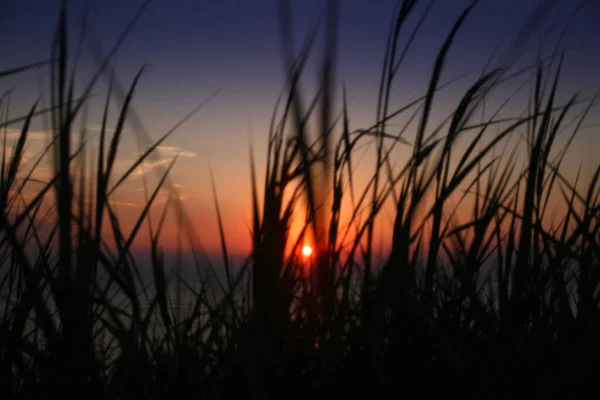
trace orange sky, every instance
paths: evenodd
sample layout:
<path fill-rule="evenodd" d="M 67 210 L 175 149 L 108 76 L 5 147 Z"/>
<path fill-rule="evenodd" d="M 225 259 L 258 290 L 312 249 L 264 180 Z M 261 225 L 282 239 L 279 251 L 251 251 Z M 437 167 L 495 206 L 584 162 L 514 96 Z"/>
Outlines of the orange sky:
<path fill-rule="evenodd" d="M 191 110 L 220 88 L 219 93 L 196 115 L 179 128 L 159 149 L 159 157 L 134 173 L 112 199 L 124 226 L 132 226 L 144 205 L 143 176 L 147 176 L 152 186 L 157 183 L 156 174 L 179 152 L 179 156 L 170 176 L 203 247 L 210 252 L 220 252 L 220 244 L 210 177 L 212 169 L 230 252 L 247 253 L 250 248 L 251 204 L 249 145 L 254 147 L 260 196 L 263 185 L 266 153 L 266 138 L 275 101 L 283 83 L 276 22 L 267 1 L 255 6 L 244 4 L 237 7 L 214 4 L 199 11 L 191 3 L 172 8 L 163 4 L 151 10 L 121 55 L 117 67 L 119 80 L 126 90 L 136 70 L 147 62 L 153 65 L 141 80 L 133 102 L 133 108 L 146 128 L 150 140 L 156 140 Z M 387 1 L 372 7 L 368 2 L 353 1 L 346 4 L 342 16 L 340 56 L 336 78 L 336 112 L 340 111 L 341 81 L 346 82 L 351 131 L 373 125 L 381 63 L 392 2 Z M 478 8 L 453 47 L 442 78 L 445 82 L 463 73 L 469 74 L 439 94 L 435 102 L 429 131 L 456 108 L 460 97 L 475 80 L 501 38 L 518 31 L 527 13 L 516 13 L 509 2 L 490 2 Z M 408 59 L 391 97 L 392 110 L 424 94 L 436 54 L 461 7 L 441 1 L 432 14 Z M 570 44 L 588 44 L 568 54 L 565 63 L 563 84 L 559 93 L 561 101 L 579 89 L 583 98 L 589 97 L 599 86 L 600 59 L 589 51 L 589 43 L 597 43 L 598 33 L 592 17 L 598 10 L 592 7 L 589 12 L 577 14 L 572 34 L 564 40 Z M 567 175 L 573 177 L 580 163 L 584 163 L 585 175 L 598 159 L 595 151 L 600 145 L 593 125 L 600 122 L 600 115 L 595 107 L 564 165 Z M 48 34 L 53 28 L 52 18 L 30 16 L 36 28 L 22 35 L 23 54 L 16 54 L 6 67 L 33 61 L 48 54 Z M 47 99 L 48 71 L 44 69 L 5 83 L 16 85 L 13 114 L 21 115 L 41 93 L 43 104 Z M 99 123 L 107 88 L 102 81 L 91 101 L 88 127 L 90 152 L 97 152 Z M 114 14 L 124 25 L 126 13 L 112 13 L 131 6 L 110 0 L 105 9 L 93 14 L 98 31 L 108 42 L 118 33 L 107 18 Z M 357 150 L 355 158 L 355 184 L 358 195 L 372 174 L 375 157 L 373 145 Z M 134 127 L 128 126 L 118 154 L 114 175 L 122 174 L 139 154 Z M 30 162 L 48 139 L 47 124 L 36 118 L 28 143 L 26 157 Z M 383 211 L 375 238 L 384 249 L 389 240 L 394 213 L 392 207 Z M 306 28 L 318 9 L 313 1 L 298 9 L 298 26 Z M 307 101 L 314 92 L 315 66 L 319 56 L 308 67 L 306 80 L 302 82 Z M 164 227 L 163 242 L 168 249 L 175 246 L 177 226 L 172 221 Z M 520 115 L 530 92 L 525 91 L 506 109 L 506 115 Z M 34 176 L 46 181 L 53 171 L 48 163 L 42 163 Z M 394 150 L 395 161 L 402 163 L 411 152 L 405 146 Z M 522 79 L 495 93 L 495 98 L 501 102 Z M 154 220 L 168 197 L 162 192 L 156 200 L 153 215 Z M 389 132 L 396 133 L 408 118 L 404 116 L 389 124 Z M 9 144 L 16 140 L 20 126 L 11 126 L 8 132 Z M 119 105 L 112 104 L 109 126 L 114 127 Z M 4 26 L 6 37 L 16 36 L 16 28 L 8 22 Z M 458 154 L 465 149 L 469 139 L 465 138 L 453 150 Z M 416 125 L 407 130 L 406 140 L 413 141 Z M 342 219 L 348 218 L 350 206 L 346 197 Z M 18 16 L 34 12 L 15 5 Z M 468 199 L 459 211 L 468 216 L 470 207 Z M 145 247 L 147 235 L 144 231 L 137 246 Z M 301 231 L 301 218 L 292 227 L 292 232 Z M 524 63 L 536 58 L 535 50 Z M 168 11 L 174 22 L 164 18 Z M 568 9 L 568 0 L 561 7 Z"/>

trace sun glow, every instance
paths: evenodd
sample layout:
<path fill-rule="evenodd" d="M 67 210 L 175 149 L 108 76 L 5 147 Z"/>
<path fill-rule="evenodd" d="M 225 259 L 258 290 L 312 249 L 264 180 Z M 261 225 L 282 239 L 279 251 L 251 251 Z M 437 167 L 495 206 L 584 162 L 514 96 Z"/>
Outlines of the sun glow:
<path fill-rule="evenodd" d="M 302 254 L 306 257 L 307 257 L 311 256 L 313 251 L 311 246 L 305 245 L 302 249 Z"/>

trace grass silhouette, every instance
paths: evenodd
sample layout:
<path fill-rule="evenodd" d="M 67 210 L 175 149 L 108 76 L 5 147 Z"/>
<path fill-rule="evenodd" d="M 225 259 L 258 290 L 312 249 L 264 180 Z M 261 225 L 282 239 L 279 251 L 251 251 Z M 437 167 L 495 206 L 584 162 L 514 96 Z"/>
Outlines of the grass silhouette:
<path fill-rule="evenodd" d="M 351 129 L 345 89 L 339 114 L 334 102 L 338 1 L 330 0 L 325 11 L 325 41 L 318 93 L 306 104 L 300 81 L 318 32 L 312 31 L 296 55 L 289 23 L 292 11 L 288 1 L 278 2 L 286 83 L 270 123 L 265 180 L 258 178 L 251 148 L 252 252 L 242 265 L 233 265 L 213 183 L 224 271 L 205 270 L 200 252 L 192 247 L 198 282 L 182 278 L 182 264 L 168 265 L 161 246 L 161 233 L 169 211 L 174 209 L 180 233 L 196 244 L 193 224 L 175 195 L 164 205 L 158 222 L 149 216 L 160 189 L 174 190 L 167 176 L 175 161 L 159 171 L 159 182 L 153 189 L 145 183 L 146 202 L 131 231 L 123 230 L 110 199 L 142 163 L 157 157 L 158 147 L 180 124 L 151 144 L 131 105 L 144 68 L 125 91 L 110 65 L 138 14 L 106 55 L 92 36 L 88 40 L 99 68 L 77 97 L 74 84 L 78 61 L 68 57 L 66 6 L 62 7 L 49 61 L 2 72 L 0 78 L 43 66 L 51 67 L 51 105 L 43 110 L 36 102 L 25 117 L 8 117 L 9 93 L 0 98 L 4 130 L 0 194 L 0 397 L 5 398 L 43 398 L 71 394 L 93 398 L 159 398 L 190 395 L 201 398 L 298 398 L 325 393 L 339 397 L 366 393 L 380 397 L 388 393 L 414 398 L 457 395 L 497 397 L 546 391 L 568 395 L 592 388 L 599 360 L 600 301 L 600 163 L 588 182 L 570 181 L 563 172 L 566 153 L 596 100 L 574 96 L 559 104 L 558 93 L 564 49 L 515 72 L 513 67 L 528 31 L 523 31 L 495 69 L 486 69 L 457 100 L 447 118 L 436 126 L 431 118 L 437 94 L 450 83 L 441 81 L 445 63 L 456 36 L 475 4 L 465 9 L 441 44 L 424 96 L 394 110 L 391 99 L 393 84 L 421 23 L 416 24 L 402 48 L 400 39 L 409 20 L 426 18 L 430 2 L 419 16 L 416 1 L 402 1 L 396 8 L 384 56 L 375 123 L 370 128 Z M 480 113 L 491 93 L 517 77 L 529 76 L 530 101 L 523 113 L 509 118 L 501 116 L 512 95 L 491 113 Z M 106 77 L 108 86 L 97 154 L 90 153 L 85 128 L 75 127 L 76 118 L 84 118 L 92 90 Z M 32 119 L 40 114 L 50 117 L 52 140 L 28 171 L 22 158 Z M 147 148 L 122 176 L 114 176 L 114 166 L 126 123 L 132 123 Z M 395 212 L 389 253 L 381 267 L 375 262 L 375 225 L 385 204 L 393 203 Z M 357 148 L 365 142 L 376 143 L 374 174 L 362 191 L 355 191 L 354 168 Z M 23 191 L 44 156 L 53 159 L 54 174 L 31 199 Z M 148 227 L 151 288 L 147 286 L 131 245 Z M 307 215 L 300 237 L 292 239 L 288 230 L 298 208 Z M 8 155 L 6 127 L 20 123 L 21 132 Z M 412 146 L 411 154 L 399 167 L 391 161 L 398 146 Z M 469 197 L 474 208 L 467 220 L 457 221 L 456 212 Z M 314 242 L 309 269 L 300 252 L 306 236 Z M 109 105 L 116 101 L 121 106 L 114 131 L 108 125 Z M 508 146 L 516 138 L 527 156 L 521 165 Z M 397 133 L 390 133 L 390 120 L 406 116 L 406 125 Z M 350 197 L 349 221 L 341 223 L 342 207 Z M 456 148 L 461 138 L 469 137 L 464 152 Z M 551 199 L 560 200 L 559 215 L 552 209 Z"/>

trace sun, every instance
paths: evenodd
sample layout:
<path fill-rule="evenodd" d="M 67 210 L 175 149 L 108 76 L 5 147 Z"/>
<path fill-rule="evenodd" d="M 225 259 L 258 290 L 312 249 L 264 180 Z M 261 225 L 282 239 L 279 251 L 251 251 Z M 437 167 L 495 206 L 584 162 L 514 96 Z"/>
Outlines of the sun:
<path fill-rule="evenodd" d="M 302 254 L 307 257 L 311 256 L 313 251 L 311 246 L 305 245 L 302 249 Z"/>

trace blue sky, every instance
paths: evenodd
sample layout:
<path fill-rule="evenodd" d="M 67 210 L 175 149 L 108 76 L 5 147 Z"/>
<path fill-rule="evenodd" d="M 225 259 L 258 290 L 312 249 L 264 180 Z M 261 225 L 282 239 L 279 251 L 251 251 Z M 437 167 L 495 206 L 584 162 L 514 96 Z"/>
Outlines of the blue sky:
<path fill-rule="evenodd" d="M 190 156 L 181 160 L 173 173 L 199 216 L 214 217 L 210 192 L 200 182 L 208 182 L 208 164 L 215 172 L 226 217 L 236 221 L 249 218 L 248 147 L 251 136 L 260 157 L 275 100 L 283 84 L 276 0 L 152 0 L 117 56 L 117 69 L 121 82 L 127 87 L 135 73 L 144 63 L 151 65 L 140 84 L 133 104 L 154 139 L 166 131 L 184 115 L 219 88 L 219 95 L 176 134 L 168 145 L 183 146 Z M 373 122 L 376 96 L 386 37 L 396 0 L 341 0 L 337 83 L 344 79 L 348 89 L 351 117 L 356 128 Z M 540 2 L 549 5 L 546 21 L 536 32 L 545 30 L 556 17 L 560 24 L 579 3 L 572 0 L 481 0 L 469 17 L 450 52 L 445 78 L 449 79 L 463 72 L 470 73 L 469 78 L 457 86 L 455 94 L 472 83 L 499 42 L 501 55 Z M 4 0 L 0 9 L 0 70 L 48 58 L 60 0 Z M 424 92 L 435 56 L 455 20 L 469 2 L 462 0 L 437 0 L 415 42 L 395 88 L 394 101 L 398 106 Z M 564 87 L 589 95 L 600 86 L 600 24 L 600 3 L 588 0 L 587 5 L 569 19 L 570 25 L 564 42 L 567 47 L 579 46 L 567 56 L 564 77 Z M 72 1 L 68 3 L 72 38 L 76 39 L 84 4 L 88 5 L 91 30 L 109 49 L 143 1 L 135 0 Z M 4 88 L 15 87 L 14 113 L 27 109 L 47 84 L 48 69 L 40 69 L 3 82 Z M 325 2 L 318 0 L 298 0 L 293 2 L 295 36 L 300 42 Z M 122 156 L 125 163 L 135 150 L 132 143 Z M 314 71 L 309 68 L 306 86 L 312 88 Z M 83 75 L 93 69 L 94 63 L 82 63 Z M 442 104 L 442 114 L 450 110 L 453 104 Z M 238 233 L 240 237 L 248 235 L 243 227 Z M 96 92 L 102 94 L 105 87 L 101 85 Z"/>

